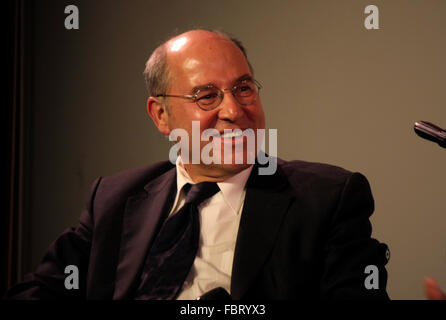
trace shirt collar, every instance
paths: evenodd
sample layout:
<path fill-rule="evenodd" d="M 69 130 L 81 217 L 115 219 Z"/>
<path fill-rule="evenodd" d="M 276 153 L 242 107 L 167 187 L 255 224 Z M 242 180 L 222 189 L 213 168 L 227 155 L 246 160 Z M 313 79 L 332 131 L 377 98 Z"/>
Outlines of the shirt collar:
<path fill-rule="evenodd" d="M 243 192 L 245 188 L 248 179 L 252 170 L 253 166 L 252 165 L 246 169 L 229 178 L 224 181 L 216 183 L 219 187 L 225 201 L 231 208 L 234 212 L 234 213 L 238 214 L 243 198 Z M 187 184 L 195 184 L 185 169 L 181 160 L 181 157 L 179 156 L 176 162 L 177 184 L 177 192 L 176 197 L 174 203 L 174 207 L 179 199 L 180 194 L 183 187 Z"/>

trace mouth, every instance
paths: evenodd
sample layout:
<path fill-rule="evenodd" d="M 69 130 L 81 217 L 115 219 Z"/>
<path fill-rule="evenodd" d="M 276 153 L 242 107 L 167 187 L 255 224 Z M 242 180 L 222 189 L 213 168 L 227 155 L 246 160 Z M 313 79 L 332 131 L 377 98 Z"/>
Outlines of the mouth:
<path fill-rule="evenodd" d="M 215 138 L 223 138 L 230 139 L 235 138 L 242 137 L 244 130 L 242 129 L 237 128 L 235 129 L 226 129 L 213 136 Z"/>
<path fill-rule="evenodd" d="M 221 138 L 230 138 L 228 139 L 234 138 L 241 137 L 243 133 L 241 130 L 237 130 L 234 132 L 228 132 L 221 134 L 220 135 Z"/>

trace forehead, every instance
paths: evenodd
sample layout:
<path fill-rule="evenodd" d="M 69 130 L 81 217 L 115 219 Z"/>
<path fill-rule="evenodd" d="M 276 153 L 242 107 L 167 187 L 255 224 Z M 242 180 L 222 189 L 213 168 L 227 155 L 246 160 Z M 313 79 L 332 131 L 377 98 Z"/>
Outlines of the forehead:
<path fill-rule="evenodd" d="M 209 36 L 205 35 L 200 37 L 193 37 L 181 36 L 169 41 L 167 49 L 167 58 L 169 69 L 171 74 L 172 88 L 176 87 L 181 88 L 188 88 L 209 83 L 222 86 L 229 85 L 245 74 L 250 74 L 249 66 L 242 52 L 231 40 L 217 36 Z"/>

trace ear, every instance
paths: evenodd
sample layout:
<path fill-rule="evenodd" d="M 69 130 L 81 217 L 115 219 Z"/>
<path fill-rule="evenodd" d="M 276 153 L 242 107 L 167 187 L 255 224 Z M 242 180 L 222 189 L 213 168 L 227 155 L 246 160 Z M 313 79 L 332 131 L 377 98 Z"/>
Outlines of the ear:
<path fill-rule="evenodd" d="M 170 130 L 168 124 L 168 118 L 169 116 L 167 111 L 162 105 L 158 98 L 153 97 L 149 97 L 147 101 L 147 112 L 160 132 L 165 135 L 169 135 L 170 134 Z"/>

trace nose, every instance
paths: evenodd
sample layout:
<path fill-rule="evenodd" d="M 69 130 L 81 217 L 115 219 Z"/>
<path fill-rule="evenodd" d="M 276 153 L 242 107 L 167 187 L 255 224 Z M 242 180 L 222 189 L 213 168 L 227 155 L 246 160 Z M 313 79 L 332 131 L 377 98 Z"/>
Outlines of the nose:
<path fill-rule="evenodd" d="M 219 119 L 234 122 L 238 119 L 242 117 L 244 113 L 243 107 L 235 98 L 232 93 L 230 89 L 225 89 L 224 92 L 223 99 L 219 107 L 219 111 L 218 115 Z"/>

